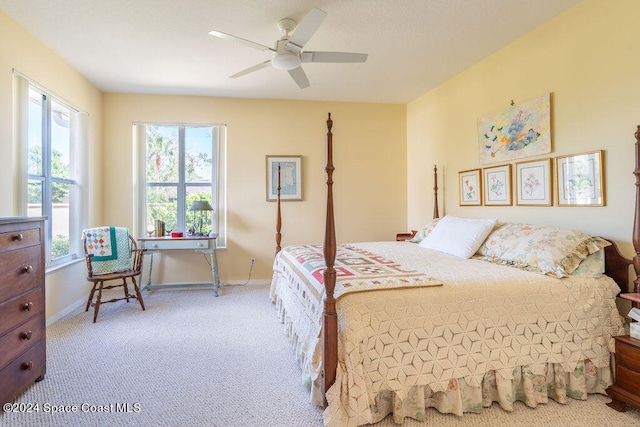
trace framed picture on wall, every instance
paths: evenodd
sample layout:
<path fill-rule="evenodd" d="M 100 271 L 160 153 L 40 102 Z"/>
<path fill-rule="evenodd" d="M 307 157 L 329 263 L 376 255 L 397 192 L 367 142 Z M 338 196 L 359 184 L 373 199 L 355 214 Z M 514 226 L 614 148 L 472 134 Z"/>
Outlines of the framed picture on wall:
<path fill-rule="evenodd" d="M 497 163 L 550 153 L 551 149 L 550 92 L 536 98 L 528 100 L 518 104 L 513 104 L 509 107 L 501 111 L 478 119 L 478 142 L 480 164 Z"/>
<path fill-rule="evenodd" d="M 520 206 L 552 206 L 552 162 L 550 158 L 548 159 L 520 162 L 516 162 L 516 189 L 517 195 L 516 204 Z"/>
<path fill-rule="evenodd" d="M 556 162 L 557 206 L 605 206 L 604 181 L 603 154 L 602 150 L 564 156 L 555 157 Z"/>
<path fill-rule="evenodd" d="M 280 193 L 282 201 L 297 201 L 302 200 L 302 156 L 276 156 L 266 155 L 266 197 L 267 201 L 277 201 L 278 175 L 278 167 L 280 167 Z"/>
<path fill-rule="evenodd" d="M 487 206 L 499 206 L 512 205 L 511 163 L 506 165 L 484 168 L 483 169 L 483 183 L 484 205 Z"/>
<path fill-rule="evenodd" d="M 479 206 L 482 204 L 481 173 L 481 169 L 475 169 L 459 172 L 459 206 Z"/>

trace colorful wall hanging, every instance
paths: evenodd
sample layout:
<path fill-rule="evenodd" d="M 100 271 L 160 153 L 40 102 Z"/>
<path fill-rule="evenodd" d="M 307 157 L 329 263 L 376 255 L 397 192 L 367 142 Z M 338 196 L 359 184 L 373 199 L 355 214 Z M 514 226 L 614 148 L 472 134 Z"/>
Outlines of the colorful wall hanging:
<path fill-rule="evenodd" d="M 551 152 L 550 129 L 550 93 L 517 105 L 513 105 L 501 112 L 478 119 L 478 139 L 480 162 L 482 164 L 501 162 L 549 153 Z"/>

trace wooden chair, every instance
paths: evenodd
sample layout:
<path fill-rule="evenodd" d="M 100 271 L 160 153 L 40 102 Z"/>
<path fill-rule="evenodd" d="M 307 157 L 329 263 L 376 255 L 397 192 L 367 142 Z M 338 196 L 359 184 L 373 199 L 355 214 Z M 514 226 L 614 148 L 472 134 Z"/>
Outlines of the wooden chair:
<path fill-rule="evenodd" d="M 101 304 L 114 302 L 124 300 L 137 299 L 144 311 L 145 307 L 139 287 L 135 278 L 141 274 L 142 262 L 145 249 L 138 249 L 135 239 L 129 234 L 129 243 L 131 254 L 131 266 L 129 270 L 103 274 L 94 274 L 94 270 L 92 262 L 94 255 L 88 253 L 87 244 L 87 238 L 83 239 L 83 243 L 88 274 L 86 279 L 94 284 L 89 296 L 85 311 L 88 311 L 90 306 L 94 306 L 94 312 L 93 323 L 96 323 L 97 318 Z M 110 299 L 112 300 L 102 301 L 102 293 L 103 289 L 110 289 L 123 286 L 124 293 L 124 297 Z M 135 295 L 129 293 L 129 284 L 126 279 L 130 279 L 135 291 Z M 121 281 L 121 283 L 105 286 L 103 282 Z M 97 290 L 97 295 L 95 301 L 93 301 L 94 295 Z"/>

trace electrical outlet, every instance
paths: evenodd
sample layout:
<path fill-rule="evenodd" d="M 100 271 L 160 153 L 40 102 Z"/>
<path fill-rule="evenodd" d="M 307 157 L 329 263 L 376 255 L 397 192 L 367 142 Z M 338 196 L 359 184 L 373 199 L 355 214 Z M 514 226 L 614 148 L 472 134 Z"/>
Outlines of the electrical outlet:
<path fill-rule="evenodd" d="M 255 258 L 251 258 L 250 262 L 251 266 L 254 266 L 255 262 Z"/>

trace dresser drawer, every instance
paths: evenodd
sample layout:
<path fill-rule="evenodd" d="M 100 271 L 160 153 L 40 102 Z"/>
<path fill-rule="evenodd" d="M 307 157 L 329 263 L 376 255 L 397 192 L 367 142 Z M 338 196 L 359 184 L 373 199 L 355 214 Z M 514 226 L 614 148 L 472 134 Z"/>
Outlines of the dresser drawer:
<path fill-rule="evenodd" d="M 17 325 L 24 322 L 30 317 L 37 314 L 44 316 L 44 296 L 41 289 L 37 289 L 17 298 L 12 299 L 0 304 L 0 333 Z"/>
<path fill-rule="evenodd" d="M 44 285 L 43 281 L 44 275 L 43 266 L 41 260 L 41 246 L 39 245 L 7 252 L 0 253 L 0 302 L 1 302 L 24 293 L 30 289 Z"/>
<path fill-rule="evenodd" d="M 616 365 L 616 375 L 615 384 L 620 387 L 632 394 L 639 396 L 640 394 L 640 373 L 628 369 L 622 365 Z"/>
<path fill-rule="evenodd" d="M 41 234 L 39 228 L 31 228 L 29 229 L 12 231 L 0 233 L 0 253 L 3 252 L 10 251 L 26 247 L 37 245 L 41 244 Z"/>
<path fill-rule="evenodd" d="M 17 396 L 20 393 L 35 381 L 39 377 L 44 376 L 46 369 L 45 365 L 46 361 L 44 342 L 42 341 L 32 347 L 0 371 L 0 404 L 13 401 Z"/>
<path fill-rule="evenodd" d="M 13 359 L 33 345 L 41 340 L 44 332 L 43 322 L 41 316 L 35 316 L 26 322 L 12 329 L 0 336 L 0 348 L 4 350 L 0 354 L 0 368 L 5 366 Z"/>
<path fill-rule="evenodd" d="M 618 337 L 616 340 L 616 364 L 624 366 L 633 371 L 640 372 L 640 341 L 634 342 L 636 340 L 626 336 L 624 337 Z"/>
<path fill-rule="evenodd" d="M 141 247 L 150 251 L 159 250 L 210 250 L 215 243 L 216 242 L 210 239 L 186 238 L 178 239 L 164 238 L 166 239 L 146 240 L 141 240 Z"/>

